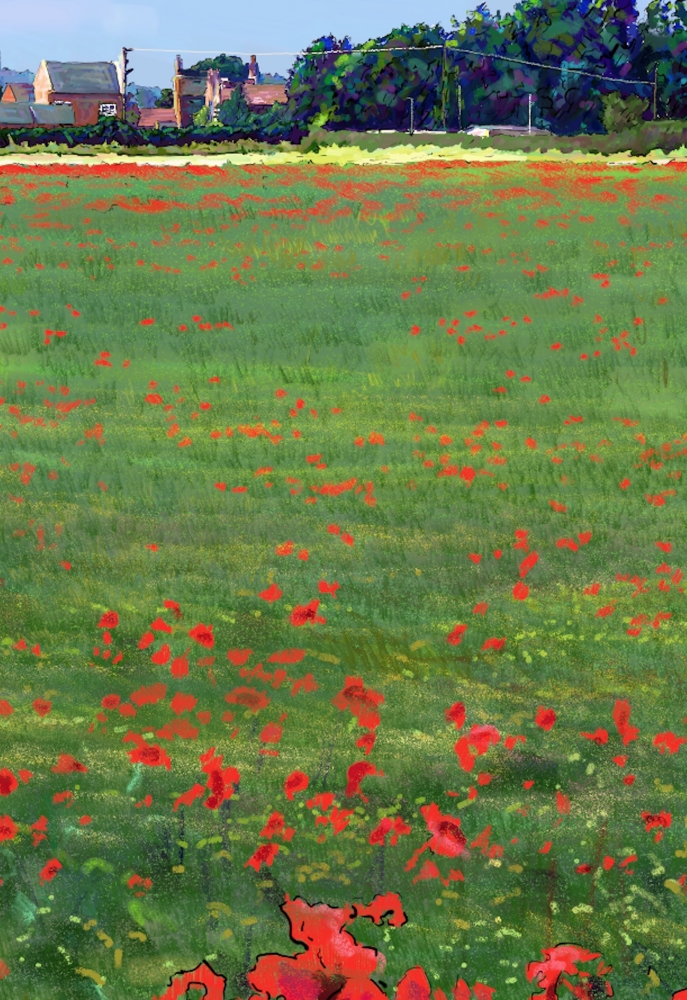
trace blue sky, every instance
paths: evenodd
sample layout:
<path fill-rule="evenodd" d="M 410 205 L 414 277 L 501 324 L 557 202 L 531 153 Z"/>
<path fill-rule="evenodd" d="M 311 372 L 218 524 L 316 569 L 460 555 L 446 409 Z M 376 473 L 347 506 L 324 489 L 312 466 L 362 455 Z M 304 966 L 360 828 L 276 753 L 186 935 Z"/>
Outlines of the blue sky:
<path fill-rule="evenodd" d="M 122 44 L 130 47 L 199 50 L 209 55 L 219 52 L 297 52 L 318 36 L 331 32 L 339 36 L 350 35 L 355 43 L 379 35 L 405 22 L 411 24 L 419 20 L 449 28 L 452 14 L 460 19 L 468 9 L 475 9 L 479 0 L 377 0 L 343 0 L 335 5 L 324 0 L 260 0 L 259 4 L 223 0 L 215 3 L 191 3 L 187 0 L 150 0 L 144 3 L 121 3 L 110 0 L 32 0 L 26 7 L 10 0 L 0 0 L 0 55 L 3 66 L 35 71 L 42 59 L 90 61 L 116 58 Z M 170 86 L 174 54 L 134 52 L 130 58 L 134 69 L 133 79 L 137 84 Z M 294 59 L 289 55 L 258 58 L 262 72 L 286 72 Z M 187 66 L 203 56 L 181 52 Z M 510 4 L 492 0 L 491 9 L 513 9 Z"/>

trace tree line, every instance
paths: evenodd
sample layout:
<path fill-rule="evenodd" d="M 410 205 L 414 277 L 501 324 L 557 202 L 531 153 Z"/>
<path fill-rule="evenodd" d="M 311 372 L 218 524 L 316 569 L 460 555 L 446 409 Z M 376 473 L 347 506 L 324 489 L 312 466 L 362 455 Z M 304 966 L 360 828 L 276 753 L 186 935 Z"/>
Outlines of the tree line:
<path fill-rule="evenodd" d="M 295 123 L 329 129 L 408 129 L 412 107 L 415 128 L 458 130 L 474 124 L 527 124 L 530 103 L 532 124 L 563 134 L 594 133 L 617 130 L 653 118 L 687 118 L 687 3 L 683 0 L 651 0 L 641 20 L 635 0 L 519 0 L 512 13 L 492 14 L 484 2 L 459 22 L 454 17 L 450 31 L 424 24 L 404 26 L 357 46 L 331 35 L 316 39 L 296 60 L 288 79 L 289 102 L 280 113 Z"/>

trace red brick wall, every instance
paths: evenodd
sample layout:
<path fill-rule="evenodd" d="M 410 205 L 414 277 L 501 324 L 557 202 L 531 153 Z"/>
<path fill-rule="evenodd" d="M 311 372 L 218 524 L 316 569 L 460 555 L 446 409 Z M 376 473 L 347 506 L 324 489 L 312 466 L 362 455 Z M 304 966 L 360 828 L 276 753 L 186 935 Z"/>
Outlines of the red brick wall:
<path fill-rule="evenodd" d="M 69 102 L 73 105 L 76 125 L 85 125 L 97 123 L 99 116 L 100 104 L 113 103 L 117 105 L 118 115 L 122 115 L 122 97 L 120 93 L 91 95 L 87 94 L 58 94 L 52 91 L 49 95 L 49 103 L 53 104 L 57 101 Z"/>

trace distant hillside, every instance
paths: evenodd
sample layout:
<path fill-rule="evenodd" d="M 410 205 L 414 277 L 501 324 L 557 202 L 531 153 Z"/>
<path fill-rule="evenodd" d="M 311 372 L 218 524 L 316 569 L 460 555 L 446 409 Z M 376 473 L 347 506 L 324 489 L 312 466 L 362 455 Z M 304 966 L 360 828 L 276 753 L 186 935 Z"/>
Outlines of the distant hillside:
<path fill-rule="evenodd" d="M 3 67 L 0 70 L 0 86 L 3 87 L 8 83 L 23 82 L 32 83 L 36 74 L 30 70 L 18 71 Z"/>

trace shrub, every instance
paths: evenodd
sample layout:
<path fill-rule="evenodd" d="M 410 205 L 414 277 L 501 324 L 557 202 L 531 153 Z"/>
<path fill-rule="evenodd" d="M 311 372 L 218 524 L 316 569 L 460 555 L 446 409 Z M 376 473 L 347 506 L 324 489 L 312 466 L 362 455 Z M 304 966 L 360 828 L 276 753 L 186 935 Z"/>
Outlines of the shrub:
<path fill-rule="evenodd" d="M 603 110 L 602 121 L 607 133 L 615 133 L 639 127 L 643 122 L 643 117 L 649 107 L 649 101 L 636 95 L 624 97 L 617 93 L 602 96 Z"/>

